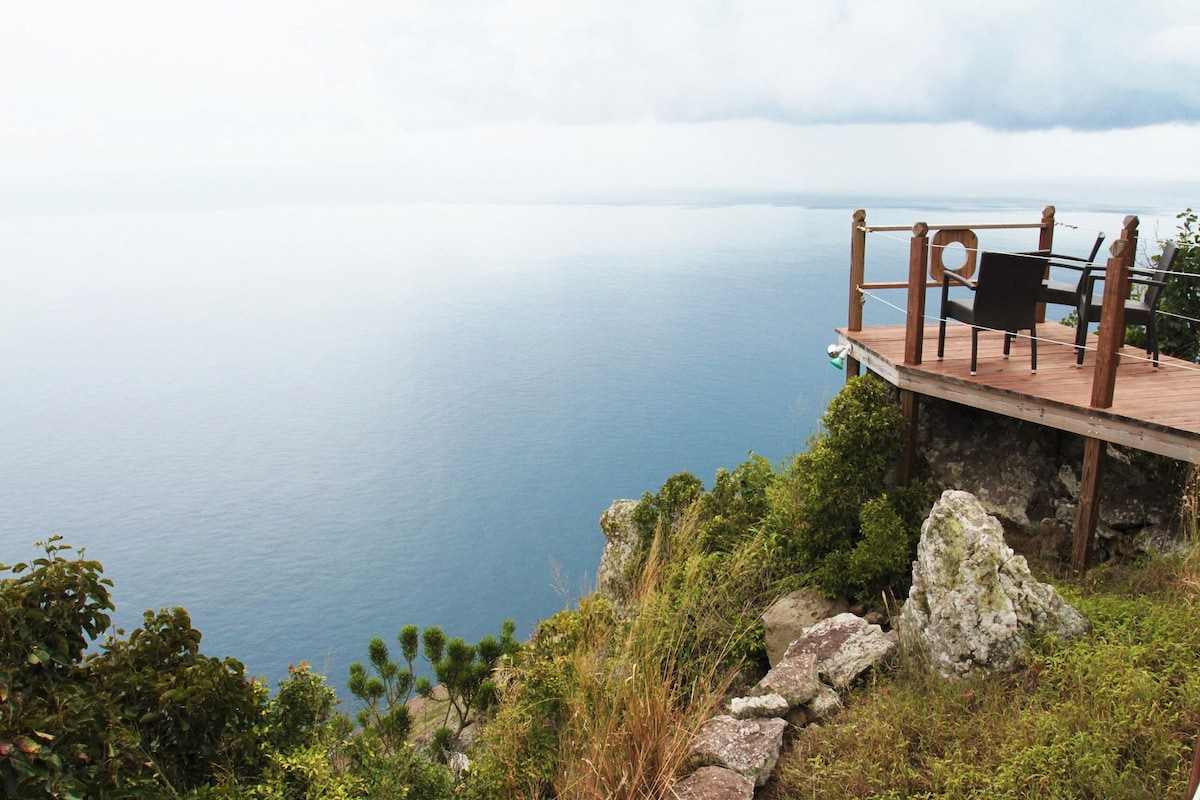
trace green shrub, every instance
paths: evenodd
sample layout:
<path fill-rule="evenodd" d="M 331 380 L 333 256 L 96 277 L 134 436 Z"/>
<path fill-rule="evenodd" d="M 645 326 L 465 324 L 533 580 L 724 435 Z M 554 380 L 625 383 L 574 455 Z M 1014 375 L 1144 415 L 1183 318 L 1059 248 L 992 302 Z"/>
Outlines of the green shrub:
<path fill-rule="evenodd" d="M 1193 362 L 1200 362 L 1200 309 L 1200 230 L 1197 226 L 1197 213 L 1189 208 L 1177 215 L 1181 226 L 1175 240 L 1179 252 L 1171 272 L 1186 274 L 1168 276 L 1159 299 L 1159 314 L 1156 321 L 1161 353 Z M 1146 330 L 1141 326 L 1126 328 L 1126 343 L 1140 347 L 1145 347 Z"/>
<path fill-rule="evenodd" d="M 796 456 L 784 477 L 772 484 L 768 491 L 773 515 L 771 527 L 795 563 L 795 569 L 806 574 L 816 586 L 829 596 L 844 594 L 861 599 L 876 597 L 882 589 L 903 589 L 919 535 L 919 517 L 925 491 L 919 483 L 906 487 L 892 487 L 888 478 L 903 448 L 905 422 L 890 388 L 872 376 L 853 377 L 829 405 L 822 419 L 822 431 L 810 444 L 809 451 Z"/>
<path fill-rule="evenodd" d="M 84 648 L 108 626 L 112 605 L 100 563 L 72 556 L 72 549 L 55 537 L 40 545 L 45 555 L 28 564 L 0 567 L 13 573 L 0 583 L 0 777 L 8 797 L 123 797 L 194 790 L 220 774 L 256 775 L 262 760 L 257 734 L 266 692 L 262 686 L 247 679 L 239 661 L 207 657 L 199 652 L 200 635 L 183 609 L 146 613 L 144 625 L 122 640 L 120 631 L 106 639 L 99 651 L 84 656 Z"/>

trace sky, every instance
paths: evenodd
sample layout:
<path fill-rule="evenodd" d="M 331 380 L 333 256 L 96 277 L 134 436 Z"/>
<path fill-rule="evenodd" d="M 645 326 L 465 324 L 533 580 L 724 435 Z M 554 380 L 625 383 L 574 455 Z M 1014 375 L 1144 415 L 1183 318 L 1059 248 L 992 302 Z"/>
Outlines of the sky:
<path fill-rule="evenodd" d="M 1200 5 L 1192 0 L 1145 1 L 807 0 L 335 0 L 0 2 L 0 209 L 8 213 L 66 202 L 153 202 L 186 194 L 200 204 L 321 201 L 674 199 L 832 194 L 1024 193 L 1045 186 L 1123 185 L 1148 196 L 1172 187 L 1185 197 L 1200 185 Z"/>

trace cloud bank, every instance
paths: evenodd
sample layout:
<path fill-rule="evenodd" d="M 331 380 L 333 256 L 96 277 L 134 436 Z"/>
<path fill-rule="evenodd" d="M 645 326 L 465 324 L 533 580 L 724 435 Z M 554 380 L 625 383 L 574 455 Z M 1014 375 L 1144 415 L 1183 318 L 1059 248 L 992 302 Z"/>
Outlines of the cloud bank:
<path fill-rule="evenodd" d="M 444 0 L 161 3 L 161 2 L 10 4 L 0 34 L 0 172 L 10 174 L 242 165 L 387 162 L 394 173 L 435 184 L 471 170 L 493 182 L 553 183 L 555 174 L 607 184 L 605 175 L 627 172 L 635 185 L 662 164 L 658 186 L 731 181 L 752 188 L 824 173 L 831 162 L 843 171 L 861 162 L 862 147 L 877 154 L 876 172 L 889 175 L 889 163 L 953 152 L 981 164 L 979 179 L 1008 174 L 1009 162 L 1036 162 L 1066 174 L 1158 163 L 1156 148 L 1200 135 L 1200 8 L 1193 0 L 1055 2 L 949 0 L 827 2 L 694 0 Z M 1181 167 L 1178 152 L 1172 170 L 1200 181 L 1200 167 Z M 1108 153 L 1110 164 L 1083 162 L 1083 154 Z M 588 161 L 600 163 L 602 172 L 583 176 Z M 1065 162 L 1055 169 L 1045 153 L 1061 154 Z"/>

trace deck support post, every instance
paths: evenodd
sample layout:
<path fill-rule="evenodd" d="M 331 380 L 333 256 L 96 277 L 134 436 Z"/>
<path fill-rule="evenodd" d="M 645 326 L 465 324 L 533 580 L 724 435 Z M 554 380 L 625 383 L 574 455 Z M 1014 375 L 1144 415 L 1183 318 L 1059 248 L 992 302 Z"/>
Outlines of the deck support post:
<path fill-rule="evenodd" d="M 919 415 L 919 394 L 911 390 L 900 389 L 900 401 L 902 414 L 905 421 L 904 446 L 897 468 L 896 486 L 907 486 L 913 479 L 915 472 Z"/>
<path fill-rule="evenodd" d="M 1088 437 L 1085 441 L 1085 445 L 1079 493 L 1079 500 L 1076 511 L 1072 561 L 1072 571 L 1079 576 L 1087 569 L 1098 519 L 1100 491 L 1105 464 L 1106 443 L 1101 440 Z"/>
<path fill-rule="evenodd" d="M 850 286 L 847 330 L 852 331 L 861 331 L 865 298 L 859 290 L 865 281 L 866 210 L 859 209 L 854 212 L 852 224 L 850 275 Z M 859 374 L 860 366 L 859 361 L 851 356 L 845 360 L 846 381 Z"/>
<path fill-rule="evenodd" d="M 1048 205 L 1043 209 L 1038 247 L 1039 251 L 1051 252 L 1053 248 L 1056 208 L 1052 205 Z M 1040 324 L 1045 321 L 1045 303 L 1037 303 L 1036 322 Z M 1050 270 L 1048 263 L 1043 277 L 1049 278 Z"/>
<path fill-rule="evenodd" d="M 916 366 L 922 364 L 927 264 L 928 264 L 928 224 L 919 221 L 913 227 L 910 242 L 910 252 L 905 343 L 905 365 Z"/>
<path fill-rule="evenodd" d="M 1129 273 L 1135 251 L 1139 222 L 1137 216 L 1126 216 L 1121 238 L 1113 244 L 1105 273 L 1105 287 L 1095 372 L 1092 386 L 1091 407 L 1101 409 L 1112 407 L 1120 348 L 1124 339 L 1124 302 L 1129 292 Z M 1101 439 L 1085 438 L 1084 460 L 1081 471 L 1080 495 L 1075 518 L 1072 569 L 1078 575 L 1087 569 L 1097 523 L 1105 456 L 1107 445 Z"/>

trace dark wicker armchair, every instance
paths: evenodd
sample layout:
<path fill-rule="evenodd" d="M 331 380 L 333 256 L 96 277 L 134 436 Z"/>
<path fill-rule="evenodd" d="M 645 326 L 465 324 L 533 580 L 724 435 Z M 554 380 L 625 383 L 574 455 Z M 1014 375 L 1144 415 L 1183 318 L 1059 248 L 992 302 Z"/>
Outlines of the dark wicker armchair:
<path fill-rule="evenodd" d="M 978 337 L 980 330 L 1004 331 L 1004 355 L 1009 356 L 1012 338 L 1021 330 L 1029 330 L 1031 338 L 1031 372 L 1037 373 L 1036 311 L 1048 257 L 1044 254 L 1020 254 L 981 252 L 978 279 L 973 281 L 948 270 L 943 274 L 938 349 L 938 358 L 943 359 L 947 319 L 955 319 L 972 325 L 972 348 L 970 374 L 975 376 L 977 369 Z M 951 299 L 948 293 L 952 282 L 971 288 L 973 296 L 962 299 Z"/>
<path fill-rule="evenodd" d="M 1169 272 L 1173 269 L 1179 250 L 1174 242 L 1167 242 L 1153 270 L 1135 269 L 1130 270 L 1130 282 L 1134 296 L 1124 301 L 1124 326 L 1142 326 L 1146 328 L 1146 353 L 1151 356 L 1154 369 L 1158 368 L 1160 354 L 1156 321 L 1157 306 Z M 1099 321 L 1102 313 L 1102 297 L 1095 294 L 1095 283 L 1104 278 L 1103 270 L 1094 269 L 1085 272 L 1083 296 L 1079 306 L 1079 324 L 1076 337 L 1077 364 L 1082 366 L 1089 323 Z"/>

